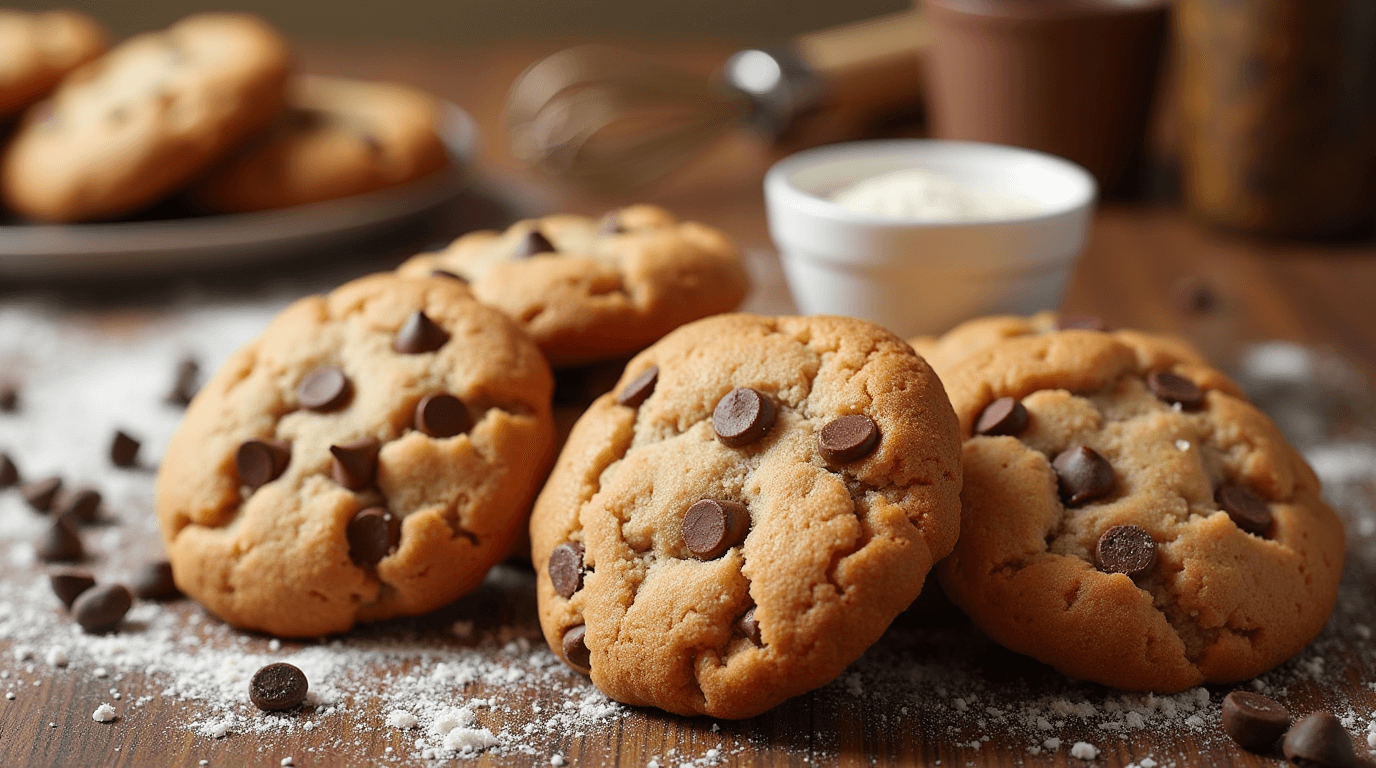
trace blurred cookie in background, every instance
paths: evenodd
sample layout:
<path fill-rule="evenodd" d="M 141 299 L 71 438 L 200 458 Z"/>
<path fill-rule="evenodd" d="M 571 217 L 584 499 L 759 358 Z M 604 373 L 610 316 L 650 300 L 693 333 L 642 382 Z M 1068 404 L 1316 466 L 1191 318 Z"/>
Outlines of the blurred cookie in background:
<path fill-rule="evenodd" d="M 106 33 L 95 20 L 82 13 L 66 10 L 35 12 L 0 10 L 0 121 L 10 118 L 51 91 L 67 73 L 105 51 Z"/>

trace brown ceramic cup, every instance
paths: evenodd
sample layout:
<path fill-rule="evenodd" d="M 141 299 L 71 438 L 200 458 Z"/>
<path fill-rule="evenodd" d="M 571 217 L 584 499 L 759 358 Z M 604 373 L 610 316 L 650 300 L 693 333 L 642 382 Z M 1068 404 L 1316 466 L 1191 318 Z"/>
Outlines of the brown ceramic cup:
<path fill-rule="evenodd" d="M 933 33 L 927 60 L 932 129 L 934 137 L 1002 143 L 1044 151 L 1073 160 L 1091 171 L 1105 191 L 1123 195 L 1141 154 L 1167 30 L 1167 0 L 921 0 Z"/>

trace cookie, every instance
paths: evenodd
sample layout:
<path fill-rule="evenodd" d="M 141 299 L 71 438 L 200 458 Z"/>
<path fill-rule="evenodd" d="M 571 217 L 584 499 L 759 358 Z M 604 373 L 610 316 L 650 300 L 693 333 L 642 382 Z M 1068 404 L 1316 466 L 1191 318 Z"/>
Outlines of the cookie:
<path fill-rule="evenodd" d="M 747 718 L 834 678 L 882 634 L 893 618 L 917 597 L 930 566 L 950 550 L 958 533 L 960 473 L 958 428 L 940 382 L 904 342 L 875 325 L 850 318 L 723 315 L 681 327 L 633 359 L 613 391 L 597 399 L 577 423 L 536 505 L 530 524 L 542 629 L 553 651 L 617 701 L 690 715 Z"/>
<path fill-rule="evenodd" d="M 353 281 L 327 295 L 304 298 L 280 313 L 260 337 L 236 353 L 197 394 L 166 453 L 155 488 L 162 536 L 178 588 L 232 624 L 281 636 L 314 636 L 347 630 L 357 621 L 424 613 L 478 586 L 487 570 L 505 556 L 521 528 L 550 457 L 552 375 L 532 341 L 501 313 L 477 303 L 462 284 L 443 278 L 403 278 L 384 273 Z"/>
<path fill-rule="evenodd" d="M 441 252 L 418 255 L 399 267 L 402 274 L 420 275 L 442 270 L 469 281 L 477 298 L 503 310 L 529 331 L 556 368 L 631 355 L 686 322 L 735 309 L 749 289 L 748 279 L 735 246 L 721 231 L 693 222 L 678 222 L 669 212 L 653 206 L 637 205 L 609 214 L 601 220 L 575 215 L 558 215 L 518 222 L 503 233 L 487 231 L 464 235 Z"/>
<path fill-rule="evenodd" d="M 438 115 L 436 100 L 421 91 L 399 85 L 307 76 L 293 80 L 288 109 L 266 135 L 256 140 L 193 185 L 188 196 L 195 206 L 211 213 L 233 213 L 286 207 L 333 199 L 388 188 L 424 177 L 444 167 L 449 160 L 436 130 Z"/>
<path fill-rule="evenodd" d="M 1065 330 L 1011 337 L 970 353 L 942 375 L 965 437 L 961 535 L 951 556 L 937 566 L 945 593 L 993 640 L 1078 678 L 1122 689 L 1171 693 L 1205 683 L 1233 683 L 1258 675 L 1294 655 L 1321 630 L 1333 606 L 1344 557 L 1344 534 L 1339 518 L 1322 502 L 1317 477 L 1267 418 L 1243 398 L 1237 386 L 1177 341 L 1130 331 Z"/>
<path fill-rule="evenodd" d="M 225 156 L 237 143 L 266 126 L 282 108 L 289 60 L 286 42 L 264 22 L 247 15 L 205 14 L 188 17 L 163 31 L 138 35 L 70 74 L 48 100 L 30 108 L 0 163 L 0 190 L 11 209 L 33 219 L 60 222 L 110 218 L 137 211 L 169 194 Z"/>
<path fill-rule="evenodd" d="M 104 31 L 94 19 L 80 12 L 65 10 L 35 13 L 0 9 L 0 121 L 7 120 L 47 94 L 68 73 L 78 66 L 98 56 L 105 48 L 106 40 Z"/>

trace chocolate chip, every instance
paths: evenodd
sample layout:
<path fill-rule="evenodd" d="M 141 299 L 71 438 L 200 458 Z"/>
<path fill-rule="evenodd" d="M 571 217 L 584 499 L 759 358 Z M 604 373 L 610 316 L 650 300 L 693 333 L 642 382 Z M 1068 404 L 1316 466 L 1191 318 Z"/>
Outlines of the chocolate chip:
<path fill-rule="evenodd" d="M 1184 409 L 1191 409 L 1198 408 L 1204 402 L 1204 394 L 1200 387 L 1189 379 L 1175 374 L 1163 371 L 1152 371 L 1146 378 L 1147 386 L 1157 398 L 1165 402 L 1174 404 L 1179 403 Z"/>
<path fill-rule="evenodd" d="M 458 398 L 452 395 L 440 393 L 428 395 L 421 399 L 416 407 L 414 415 L 414 427 L 430 437 L 445 438 L 460 434 L 471 428 L 472 420 L 465 404 Z"/>
<path fill-rule="evenodd" d="M 304 672 L 294 665 L 279 662 L 267 665 L 258 670 L 250 680 L 249 693 L 252 703 L 262 711 L 277 711 L 289 709 L 303 703 L 310 687 Z"/>
<path fill-rule="evenodd" d="M 1362 765 L 1355 752 L 1350 736 L 1336 717 L 1329 712 L 1315 712 L 1296 723 L 1285 736 L 1282 747 L 1284 755 L 1291 764 L 1308 768 L 1344 768 Z"/>
<path fill-rule="evenodd" d="M 415 354 L 431 352 L 441 348 L 449 339 L 451 335 L 428 317 L 423 311 L 417 310 L 409 316 L 395 337 L 393 347 L 395 351 L 405 354 Z"/>
<path fill-rule="evenodd" d="M 51 509 L 63 483 L 59 477 L 54 476 L 43 479 L 22 484 L 20 488 L 21 495 L 30 506 L 37 511 L 46 512 Z"/>
<path fill-rule="evenodd" d="M 1075 506 L 1107 496 L 1115 487 L 1114 473 L 1111 465 L 1097 452 L 1085 446 L 1078 446 L 1060 453 L 1052 462 L 1058 477 L 1060 496 L 1066 504 Z"/>
<path fill-rule="evenodd" d="M 134 595 L 142 599 L 151 600 L 171 600 L 180 597 L 181 593 L 175 582 L 171 565 L 166 561 L 157 561 L 147 563 L 139 569 L 132 581 Z"/>
<path fill-rule="evenodd" d="M 731 500 L 703 499 L 689 507 L 681 524 L 681 535 L 689 551 L 696 557 L 703 560 L 715 559 L 723 554 L 730 548 L 742 542 L 748 533 L 751 521 L 745 504 Z"/>
<path fill-rule="evenodd" d="M 359 134 L 359 138 L 370 154 L 377 155 L 381 154 L 383 148 L 379 139 L 371 133 L 364 132 Z"/>
<path fill-rule="evenodd" d="M 555 547 L 550 554 L 547 571 L 550 579 L 557 593 L 567 599 L 582 588 L 584 548 L 582 544 L 575 542 L 565 542 Z"/>
<path fill-rule="evenodd" d="M 366 437 L 340 445 L 331 445 L 329 449 L 333 456 L 332 469 L 332 476 L 336 483 L 350 490 L 360 490 L 372 484 L 375 478 L 381 443 L 374 437 Z"/>
<path fill-rule="evenodd" d="M 1063 315 L 1056 318 L 1054 325 L 1055 330 L 1061 331 L 1066 330 L 1086 330 L 1103 332 L 1107 330 L 1107 324 L 1099 317 L 1084 315 Z"/>
<path fill-rule="evenodd" d="M 199 387 L 199 363 L 193 358 L 187 357 L 179 361 L 175 372 L 173 385 L 166 398 L 167 402 L 184 407 L 189 404 L 194 397 Z"/>
<path fill-rule="evenodd" d="M 290 462 L 290 445 L 282 441 L 256 438 L 242 442 L 236 454 L 236 468 L 240 482 L 252 489 L 256 489 L 280 476 Z"/>
<path fill-rule="evenodd" d="M 132 605 L 133 599 L 129 590 L 121 584 L 101 584 L 93 587 L 83 592 L 73 603 L 72 612 L 79 625 L 88 633 L 104 633 L 117 629 Z"/>
<path fill-rule="evenodd" d="M 585 641 L 585 625 L 579 624 L 565 631 L 561 642 L 562 650 L 567 663 L 581 673 L 586 674 L 590 673 L 590 652 Z"/>
<path fill-rule="evenodd" d="M 0 488 L 7 488 L 19 482 L 20 476 L 17 465 L 8 454 L 0 453 Z"/>
<path fill-rule="evenodd" d="M 350 557 L 360 565 L 374 565 L 386 556 L 397 545 L 399 538 L 400 520 L 388 510 L 380 507 L 371 507 L 358 512 L 348 524 L 346 533 L 350 548 Z"/>
<path fill-rule="evenodd" d="M 718 439 L 724 444 L 731 447 L 740 447 L 756 441 L 763 437 L 774 423 L 777 416 L 777 409 L 771 399 L 751 388 L 739 387 L 732 390 L 717 403 L 713 416 L 713 426 Z"/>
<path fill-rule="evenodd" d="M 68 516 L 78 523 L 89 523 L 96 520 L 102 500 L 102 496 L 99 491 L 91 488 L 83 488 L 62 495 L 55 509 L 60 516 Z"/>
<path fill-rule="evenodd" d="M 642 404 L 653 392 L 657 384 L 659 370 L 657 366 L 652 366 L 633 379 L 624 387 L 617 397 L 618 404 L 634 408 Z"/>
<path fill-rule="evenodd" d="M 84 556 L 84 550 L 76 524 L 72 519 L 66 516 L 56 517 L 35 542 L 35 550 L 38 557 L 47 562 L 81 560 Z"/>
<path fill-rule="evenodd" d="M 1156 545 L 1150 533 L 1141 527 L 1134 525 L 1118 525 L 1110 528 L 1101 536 L 1096 548 L 1096 555 L 1099 570 L 1108 573 L 1123 573 L 1134 579 L 1144 576 L 1153 569 L 1157 560 L 1157 550 Z"/>
<path fill-rule="evenodd" d="M 434 277 L 455 280 L 466 285 L 470 282 L 468 279 L 454 272 L 438 268 L 432 270 L 429 276 Z"/>
<path fill-rule="evenodd" d="M 542 253 L 557 253 L 555 246 L 537 229 L 531 229 L 518 243 L 513 256 L 523 258 Z"/>
<path fill-rule="evenodd" d="M 1273 515 L 1267 503 L 1245 486 L 1229 485 L 1219 489 L 1216 499 L 1220 506 L 1240 529 L 1258 535 L 1265 535 L 1270 528 L 1273 520 Z"/>
<path fill-rule="evenodd" d="M 69 610 L 78 596 L 95 585 L 95 580 L 89 572 L 69 569 L 65 569 L 51 572 L 49 576 L 51 589 Z"/>
<path fill-rule="evenodd" d="M 122 430 L 116 430 L 112 439 L 109 453 L 112 464 L 119 467 L 131 467 L 137 463 L 137 456 L 142 443 Z"/>
<path fill-rule="evenodd" d="M 1022 433 L 1028 425 L 1029 417 L 1027 410 L 1019 400 L 1011 397 L 1001 397 L 986 406 L 977 419 L 974 428 L 975 434 L 991 436 L 1015 436 Z"/>
<path fill-rule="evenodd" d="M 323 412 L 333 411 L 342 407 L 348 402 L 352 388 L 349 380 L 342 370 L 333 366 L 323 366 L 312 371 L 298 384 L 296 392 L 301 406 L 312 411 Z"/>
<path fill-rule="evenodd" d="M 1241 747 L 1254 750 L 1270 746 L 1284 734 L 1291 723 L 1288 711 L 1283 705 L 1269 698 L 1256 693 L 1234 690 L 1225 697 L 1222 706 L 1222 728 Z"/>
<path fill-rule="evenodd" d="M 862 414 L 852 414 L 835 419 L 823 427 L 819 435 L 819 449 L 825 459 L 832 464 L 841 464 L 855 461 L 869 454 L 879 445 L 880 433 L 876 424 L 869 416 Z"/>
<path fill-rule="evenodd" d="M 12 413 L 18 410 L 19 398 L 19 390 L 13 383 L 4 383 L 0 385 L 0 412 Z"/>
<path fill-rule="evenodd" d="M 1205 281 L 1197 277 L 1183 279 L 1175 284 L 1171 291 L 1171 300 L 1176 309 L 1183 314 L 1190 315 L 1201 315 L 1211 313 L 1219 304 L 1217 295 Z"/>
<path fill-rule="evenodd" d="M 736 621 L 736 626 L 755 646 L 763 646 L 759 625 L 755 618 L 756 607 L 752 607 Z"/>
<path fill-rule="evenodd" d="M 619 220 L 619 216 L 617 211 L 612 211 L 605 214 L 600 221 L 597 231 L 597 235 L 614 235 L 623 233 L 626 231 Z"/>

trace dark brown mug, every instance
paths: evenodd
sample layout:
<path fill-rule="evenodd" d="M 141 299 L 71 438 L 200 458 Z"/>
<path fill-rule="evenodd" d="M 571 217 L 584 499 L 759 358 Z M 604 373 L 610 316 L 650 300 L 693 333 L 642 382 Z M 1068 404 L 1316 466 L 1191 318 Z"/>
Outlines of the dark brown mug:
<path fill-rule="evenodd" d="M 1071 159 L 1089 169 L 1106 192 L 1122 194 L 1141 152 L 1159 72 L 1167 25 L 1168 0 L 922 0 L 933 34 L 928 56 L 929 97 L 933 135 L 939 138 L 985 141 L 1036 149 Z"/>

